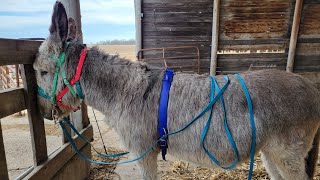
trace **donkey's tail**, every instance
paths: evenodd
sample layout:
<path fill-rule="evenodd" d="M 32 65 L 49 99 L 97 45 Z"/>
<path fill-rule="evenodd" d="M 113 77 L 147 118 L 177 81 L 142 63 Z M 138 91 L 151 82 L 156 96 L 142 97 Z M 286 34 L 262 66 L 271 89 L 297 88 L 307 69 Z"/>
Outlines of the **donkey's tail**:
<path fill-rule="evenodd" d="M 314 138 L 311 150 L 308 153 L 308 157 L 306 159 L 306 172 L 308 175 L 310 179 L 312 179 L 315 173 L 316 168 L 317 164 L 319 149 L 320 131 L 320 129 L 319 128 Z"/>

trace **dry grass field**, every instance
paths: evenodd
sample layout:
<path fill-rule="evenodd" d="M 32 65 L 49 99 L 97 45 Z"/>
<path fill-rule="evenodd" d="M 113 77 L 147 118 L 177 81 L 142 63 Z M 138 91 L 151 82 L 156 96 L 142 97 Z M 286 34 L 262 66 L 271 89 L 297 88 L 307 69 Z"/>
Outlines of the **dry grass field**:
<path fill-rule="evenodd" d="M 113 54 L 119 54 L 120 56 L 121 57 L 126 58 L 132 60 L 136 60 L 135 49 L 135 45 L 96 45 L 99 49 L 106 53 Z M 93 47 L 93 45 L 89 45 L 89 47 Z"/>

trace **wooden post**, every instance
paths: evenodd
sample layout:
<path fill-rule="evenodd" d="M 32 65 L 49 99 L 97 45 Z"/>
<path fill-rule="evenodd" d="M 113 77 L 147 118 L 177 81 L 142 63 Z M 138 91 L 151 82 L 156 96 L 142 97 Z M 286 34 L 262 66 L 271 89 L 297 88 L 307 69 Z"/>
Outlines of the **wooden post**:
<path fill-rule="evenodd" d="M 16 78 L 16 87 L 20 87 L 19 76 L 19 65 L 15 65 L 15 69 L 16 73 L 15 72 Z"/>
<path fill-rule="evenodd" d="M 1 123 L 0 124 L 0 179 L 3 180 L 7 180 L 9 179 L 8 175 L 8 171 L 7 166 L 5 152 L 3 138 L 2 134 Z"/>
<path fill-rule="evenodd" d="M 15 69 L 16 83 L 16 87 L 19 88 L 20 87 L 19 72 L 19 65 L 15 65 Z M 18 113 L 20 117 L 21 115 L 22 117 L 22 112 L 21 111 Z"/>
<path fill-rule="evenodd" d="M 84 128 L 88 127 L 88 126 L 90 123 L 90 121 L 88 116 L 88 112 L 86 104 L 83 102 L 81 104 L 82 120 L 82 124 Z"/>
<path fill-rule="evenodd" d="M 136 54 L 138 59 L 138 54 L 139 52 L 142 48 L 142 19 L 143 15 L 142 10 L 142 5 L 141 1 L 143 0 L 136 0 L 134 1 L 135 5 L 135 21 L 136 37 Z"/>
<path fill-rule="evenodd" d="M 211 54 L 210 71 L 210 75 L 214 76 L 216 75 L 217 63 L 217 53 L 218 49 L 219 31 L 219 18 L 220 4 L 220 0 L 214 0 L 213 11 L 212 28 L 212 37 Z"/>
<path fill-rule="evenodd" d="M 61 2 L 64 6 L 65 7 L 68 18 L 70 17 L 74 19 L 76 23 L 77 35 L 80 39 L 82 42 L 83 40 L 82 31 L 81 20 L 80 3 L 80 1 L 78 0 L 60 0 Z"/>
<path fill-rule="evenodd" d="M 286 71 L 289 72 L 293 72 L 294 61 L 296 48 L 298 35 L 299 33 L 300 22 L 303 5 L 303 0 L 296 0 L 293 22 L 291 34 L 289 48 L 287 64 Z"/>
<path fill-rule="evenodd" d="M 37 87 L 35 75 L 35 72 L 32 66 L 33 65 L 22 65 L 21 68 L 23 82 L 24 86 L 26 107 L 27 107 L 28 112 L 28 116 L 30 128 L 32 144 L 33 152 L 34 165 L 35 167 L 39 165 L 47 160 L 47 153 L 46 138 L 44 125 L 44 121 L 40 113 L 37 99 L 38 98 L 37 93 Z"/>
<path fill-rule="evenodd" d="M 2 88 L 3 87 L 4 89 L 3 85 L 4 87 L 3 83 L 3 81 L 2 74 L 3 76 L 2 66 L 0 66 L 0 91 Z"/>
<path fill-rule="evenodd" d="M 68 18 L 70 17 L 74 19 L 76 23 L 77 34 L 79 37 L 80 41 L 83 41 L 82 37 L 81 24 L 80 4 L 80 1 L 78 0 L 61 0 L 61 1 L 65 8 L 67 13 Z M 71 112 L 70 117 L 76 129 L 79 131 L 83 129 L 82 120 L 82 113 L 81 111 L 77 111 L 77 112 L 72 113 Z M 65 141 L 65 137 L 64 140 L 62 141 Z"/>

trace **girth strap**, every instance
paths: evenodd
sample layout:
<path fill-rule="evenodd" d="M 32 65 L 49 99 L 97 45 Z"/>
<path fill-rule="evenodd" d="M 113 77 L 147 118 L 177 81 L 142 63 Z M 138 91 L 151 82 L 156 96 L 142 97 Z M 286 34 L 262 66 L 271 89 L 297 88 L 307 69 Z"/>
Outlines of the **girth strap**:
<path fill-rule="evenodd" d="M 172 70 L 166 69 L 164 73 L 164 76 L 162 82 L 162 87 L 160 96 L 159 109 L 159 121 L 158 130 L 160 138 L 160 145 L 162 153 L 162 157 L 164 161 L 165 160 L 165 156 L 167 152 L 167 146 L 168 148 L 167 141 L 168 137 L 167 136 L 168 132 L 167 123 L 167 113 L 169 97 L 170 88 L 174 73 L 174 71 Z"/>

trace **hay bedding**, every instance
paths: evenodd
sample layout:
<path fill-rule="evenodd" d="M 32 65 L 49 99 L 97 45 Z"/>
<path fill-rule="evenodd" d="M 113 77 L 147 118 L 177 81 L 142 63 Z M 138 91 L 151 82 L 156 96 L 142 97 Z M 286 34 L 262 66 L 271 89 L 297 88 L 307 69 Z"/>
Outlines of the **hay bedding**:
<path fill-rule="evenodd" d="M 249 168 L 249 162 L 241 165 L 235 169 L 226 171 L 216 168 L 218 169 L 211 170 L 207 168 L 203 168 L 199 167 L 195 168 L 190 168 L 188 163 L 180 161 L 175 161 L 172 165 L 168 171 L 163 175 L 161 177 L 162 180 L 173 180 L 177 179 L 186 180 L 221 180 L 247 179 Z M 268 180 L 270 179 L 265 170 L 263 166 L 259 155 L 255 161 L 255 165 L 253 175 L 253 179 L 258 180 Z M 316 180 L 320 180 L 320 165 L 318 160 L 317 170 L 316 168 L 316 174 L 314 178 Z"/>
<path fill-rule="evenodd" d="M 91 164 L 90 171 L 90 175 L 88 178 L 88 180 L 97 180 L 116 179 L 120 179 L 116 173 L 114 171 L 117 165 L 105 165 Z M 92 150 L 92 160 L 98 161 L 113 162 L 118 162 L 120 159 L 120 157 L 110 158 L 104 157 L 97 155 L 97 153 Z M 124 152 L 125 151 L 120 151 L 116 149 L 112 148 L 107 148 L 107 152 L 108 154 L 112 154 Z M 102 149 L 96 149 L 100 152 L 102 153 L 105 151 Z"/>
<path fill-rule="evenodd" d="M 185 162 L 181 161 L 176 161 L 171 164 L 171 167 L 168 167 L 168 170 L 160 174 L 161 180 L 177 180 L 175 179 L 184 180 L 224 180 L 247 179 L 249 163 L 246 163 L 240 166 L 233 170 L 223 171 L 225 170 L 216 169 L 212 170 L 208 168 L 196 167 L 198 168 L 191 168 L 189 164 Z M 89 180 L 94 180 L 117 179 L 121 179 L 114 171 L 117 165 L 100 165 L 92 164 L 91 167 Z M 270 179 L 265 170 L 263 166 L 259 155 L 255 161 L 255 165 L 253 175 L 253 179 L 258 180 L 268 180 Z M 97 156 L 93 151 L 93 160 L 114 162 L 120 160 L 120 158 L 108 158 Z M 320 180 L 320 165 L 318 160 L 317 171 L 314 180 Z M 117 153 L 124 152 L 112 148 L 108 148 L 108 153 Z M 100 153 L 104 150 L 99 149 Z"/>
<path fill-rule="evenodd" d="M 196 167 L 198 168 L 189 168 L 189 164 L 185 162 L 177 161 L 172 164 L 172 165 L 170 169 L 160 178 L 163 180 L 172 180 L 176 179 L 189 180 L 202 180 L 206 179 L 211 180 L 222 180 L 220 179 L 226 180 L 243 179 L 247 179 L 249 168 L 249 163 L 244 164 L 240 166 L 233 170 L 229 170 L 225 171 L 218 168 L 212 170 L 208 168 Z M 257 157 L 255 161 L 255 168 L 253 174 L 253 179 L 270 179 L 266 173 L 264 167 L 263 167 L 261 162 L 260 157 Z"/>

